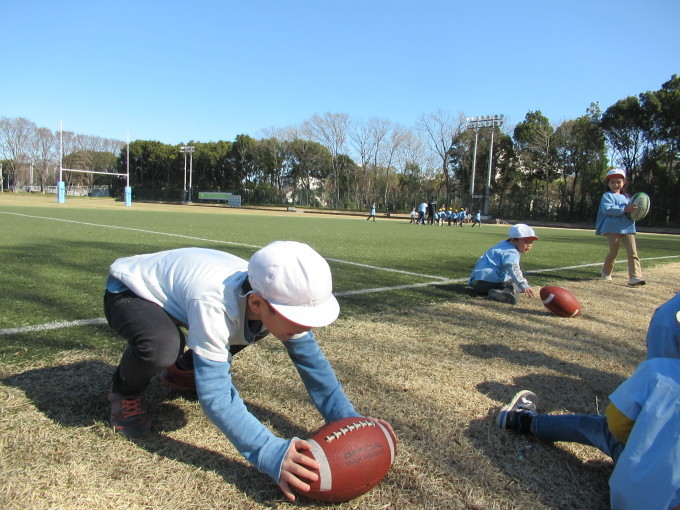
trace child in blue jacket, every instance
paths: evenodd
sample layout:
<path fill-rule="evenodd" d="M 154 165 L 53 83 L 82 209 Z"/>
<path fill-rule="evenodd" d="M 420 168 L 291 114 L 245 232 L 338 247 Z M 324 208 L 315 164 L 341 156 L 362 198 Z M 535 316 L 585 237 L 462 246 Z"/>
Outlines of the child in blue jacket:
<path fill-rule="evenodd" d="M 485 252 L 477 262 L 470 276 L 468 284 L 476 295 L 485 295 L 492 299 L 510 304 L 517 305 L 517 295 L 523 293 L 529 297 L 534 297 L 536 293 L 523 275 L 519 266 L 520 254 L 525 254 L 532 248 L 534 240 L 539 240 L 533 229 L 525 224 L 518 224 L 510 227 L 508 239 L 499 243 Z"/>
<path fill-rule="evenodd" d="M 625 171 L 619 168 L 608 171 L 605 180 L 609 189 L 602 197 L 599 208 L 596 221 L 596 235 L 603 235 L 607 237 L 609 242 L 609 252 L 605 259 L 601 272 L 601 279 L 608 281 L 612 280 L 612 273 L 619 250 L 620 243 L 623 242 L 627 255 L 629 279 L 628 286 L 644 285 L 645 281 L 642 276 L 642 271 L 635 238 L 636 230 L 635 222 L 628 217 L 627 213 L 633 210 L 633 205 L 629 203 L 630 199 L 624 192 L 626 181 Z"/>

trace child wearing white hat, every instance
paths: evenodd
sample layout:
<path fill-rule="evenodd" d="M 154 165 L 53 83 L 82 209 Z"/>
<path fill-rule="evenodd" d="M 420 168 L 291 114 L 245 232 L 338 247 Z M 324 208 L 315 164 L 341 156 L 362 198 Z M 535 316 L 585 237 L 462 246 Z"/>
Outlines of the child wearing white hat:
<path fill-rule="evenodd" d="M 635 235 L 636 231 L 635 222 L 628 217 L 627 213 L 633 210 L 633 205 L 629 203 L 630 199 L 624 191 L 626 183 L 626 175 L 624 169 L 616 168 L 607 172 L 605 179 L 608 189 L 602 196 L 596 219 L 596 235 L 604 235 L 609 240 L 609 252 L 605 258 L 601 271 L 601 280 L 612 280 L 612 273 L 621 242 L 623 243 L 627 253 L 627 258 L 629 279 L 628 286 L 644 285 L 640 260 L 638 255 Z"/>
<path fill-rule="evenodd" d="M 116 431 L 128 437 L 139 437 L 150 433 L 150 422 L 145 408 L 144 391 L 151 378 L 160 372 L 162 381 L 171 388 L 196 394 L 205 413 L 250 463 L 274 479 L 288 499 L 295 500 L 293 489 L 304 492 L 310 490 L 306 480 L 316 480 L 317 462 L 301 452 L 312 448 L 308 442 L 297 438 L 287 440 L 276 436 L 249 412 L 233 384 L 230 371 L 233 354 L 271 333 L 282 342 L 301 377 L 311 399 L 327 423 L 348 417 L 360 416 L 347 398 L 332 368 L 320 349 L 311 330 L 332 323 L 339 315 L 339 305 L 332 293 L 332 276 L 327 262 L 308 245 L 292 241 L 276 241 L 259 250 L 248 261 L 222 251 L 199 248 L 185 248 L 118 259 L 111 265 L 104 300 L 106 317 L 110 327 L 127 340 L 128 345 L 114 374 L 108 399 L 111 404 L 110 422 Z M 186 340 L 180 325 L 188 329 Z"/>
<path fill-rule="evenodd" d="M 522 274 L 519 263 L 521 254 L 527 253 L 532 247 L 534 241 L 539 239 L 532 228 L 525 224 L 516 224 L 509 229 L 509 238 L 499 243 L 485 252 L 477 262 L 470 276 L 468 283 L 475 295 L 485 295 L 495 300 L 515 305 L 518 301 L 517 295 L 523 293 L 529 297 L 533 297 L 537 294 Z"/>

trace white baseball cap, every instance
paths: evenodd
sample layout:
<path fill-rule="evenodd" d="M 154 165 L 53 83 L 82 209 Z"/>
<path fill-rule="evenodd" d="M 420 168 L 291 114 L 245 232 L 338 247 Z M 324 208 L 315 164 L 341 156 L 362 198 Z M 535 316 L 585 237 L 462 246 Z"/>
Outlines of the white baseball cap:
<path fill-rule="evenodd" d="M 299 325 L 310 327 L 322 327 L 332 323 L 337 319 L 340 309 L 338 301 L 332 293 L 332 278 L 329 265 L 323 257 L 306 244 L 294 241 L 275 241 L 262 248 L 251 257 L 248 266 L 248 276 L 252 289 L 259 294 L 279 313 L 285 318 Z"/>
<path fill-rule="evenodd" d="M 608 171 L 605 178 L 605 181 L 611 178 L 615 177 L 619 177 L 625 180 L 626 179 L 626 175 L 625 170 L 624 170 L 620 168 L 615 168 L 613 169 Z"/>
<path fill-rule="evenodd" d="M 535 234 L 534 230 L 529 226 L 525 224 L 516 224 L 510 228 L 509 233 L 509 237 L 513 239 L 528 239 L 537 240 L 539 239 Z"/>

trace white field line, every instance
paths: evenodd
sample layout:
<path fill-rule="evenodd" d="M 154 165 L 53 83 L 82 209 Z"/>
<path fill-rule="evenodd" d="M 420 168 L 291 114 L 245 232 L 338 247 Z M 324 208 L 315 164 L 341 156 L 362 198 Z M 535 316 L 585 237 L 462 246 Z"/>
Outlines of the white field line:
<path fill-rule="evenodd" d="M 338 297 L 357 295 L 399 290 L 403 290 L 438 285 L 446 285 L 454 283 L 467 283 L 467 278 L 450 279 L 440 276 L 429 275 L 342 260 L 328 258 L 329 261 L 407 275 L 433 279 L 435 281 L 386 287 L 380 287 L 339 292 L 333 293 Z M 37 219 L 44 219 L 97 227 L 117 229 L 204 241 L 259 249 L 260 246 L 234 242 L 202 238 L 184 235 L 133 228 L 99 224 L 78 221 L 5 212 L 0 210 L 0 214 L 8 214 Z M 99 325 L 107 323 L 104 318 L 89 319 L 65 322 L 58 322 L 18 328 L 0 329 L 0 336 L 58 329 L 68 327 Z M 527 271 L 525 274 L 534 274 L 584 268 L 589 267 L 600 266 L 602 262 Z M 640 260 L 655 260 L 680 258 L 680 254 L 675 256 L 667 256 L 646 258 Z M 627 263 L 624 259 L 615 263 Z"/>
<path fill-rule="evenodd" d="M 410 284 L 388 287 L 382 287 L 367 289 L 361 289 L 334 293 L 335 296 L 339 297 L 388 291 L 409 289 L 429 286 L 444 285 L 455 283 L 466 283 L 469 278 L 460 278 L 456 279 L 442 279 L 438 281 Z M 601 266 L 602 262 L 542 269 L 523 272 L 526 275 L 561 271 L 591 267 Z M 680 254 L 675 256 L 669 256 L 642 258 L 640 260 L 644 261 L 665 259 L 680 258 Z M 618 264 L 626 264 L 626 259 L 614 262 Z"/>
<path fill-rule="evenodd" d="M 86 326 L 101 325 L 107 323 L 106 319 L 102 317 L 103 318 L 87 319 L 61 322 L 57 322 L 39 325 L 21 327 L 17 328 L 1 329 L 0 332 L 0 336 L 45 331 L 71 327 Z"/>
<path fill-rule="evenodd" d="M 100 224 L 71 220 L 22 214 L 0 211 L 0 214 L 5 214 L 18 216 L 35 219 L 49 220 L 88 226 L 132 231 L 136 232 L 194 240 L 222 244 L 258 249 L 262 247 L 238 242 L 211 239 L 172 233 L 162 232 L 136 228 Z M 328 258 L 327 260 L 334 262 L 391 272 L 407 275 L 434 279 L 444 281 L 448 280 L 444 277 L 417 273 L 359 263 L 345 260 Z"/>
<path fill-rule="evenodd" d="M 235 242 L 210 239 L 170 233 L 127 227 L 100 224 L 71 220 L 57 218 L 45 217 L 0 211 L 0 214 L 5 214 L 19 216 L 29 218 L 56 221 L 81 225 L 123 230 L 173 237 L 184 238 L 194 240 L 211 242 L 258 249 L 261 248 L 258 246 Z"/>

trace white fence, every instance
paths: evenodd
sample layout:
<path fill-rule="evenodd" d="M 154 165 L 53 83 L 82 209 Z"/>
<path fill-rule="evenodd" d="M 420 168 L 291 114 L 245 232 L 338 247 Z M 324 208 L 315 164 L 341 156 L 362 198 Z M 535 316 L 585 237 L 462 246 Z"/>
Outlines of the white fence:
<path fill-rule="evenodd" d="M 109 197 L 110 195 L 108 186 L 102 186 L 73 186 L 67 187 L 66 192 L 67 196 L 81 196 L 104 197 Z M 41 187 L 33 185 L 34 186 L 25 186 L 21 188 L 30 193 L 41 193 L 42 191 Z M 47 194 L 57 194 L 57 186 L 46 186 L 44 192 Z"/>

